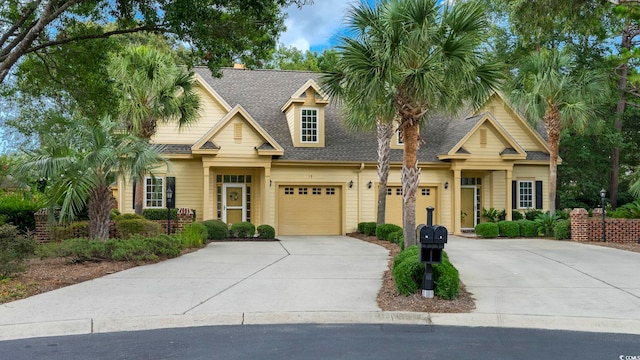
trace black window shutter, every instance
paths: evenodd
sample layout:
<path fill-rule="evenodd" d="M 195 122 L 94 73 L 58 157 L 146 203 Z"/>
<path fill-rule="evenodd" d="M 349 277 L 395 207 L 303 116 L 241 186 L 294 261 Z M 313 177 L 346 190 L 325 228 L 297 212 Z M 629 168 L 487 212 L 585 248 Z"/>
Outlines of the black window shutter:
<path fill-rule="evenodd" d="M 535 183 L 536 187 L 535 192 L 536 190 L 535 199 L 535 205 L 536 209 L 542 209 L 543 207 L 543 190 L 542 181 L 536 181 Z"/>
<path fill-rule="evenodd" d="M 167 207 L 170 208 L 175 208 L 176 193 L 175 186 L 176 178 L 174 177 L 166 177 L 166 190 L 170 189 L 173 193 L 172 199 L 169 202 L 169 199 L 165 199 L 167 200 Z"/>
<path fill-rule="evenodd" d="M 135 210 L 135 202 L 136 186 L 136 181 L 134 178 L 133 185 L 132 204 L 132 208 Z"/>
<path fill-rule="evenodd" d="M 517 209 L 518 200 L 517 197 L 517 182 L 516 180 L 512 180 L 512 209 Z"/>

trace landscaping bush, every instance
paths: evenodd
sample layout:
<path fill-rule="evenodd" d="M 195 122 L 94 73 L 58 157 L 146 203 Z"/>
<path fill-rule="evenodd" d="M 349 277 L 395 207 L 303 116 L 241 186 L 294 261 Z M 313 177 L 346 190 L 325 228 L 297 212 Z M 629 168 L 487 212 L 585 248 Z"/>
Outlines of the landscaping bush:
<path fill-rule="evenodd" d="M 9 223 L 14 225 L 22 232 L 35 230 L 35 219 L 34 215 L 36 211 L 40 209 L 40 205 L 34 201 L 25 199 L 22 195 L 16 194 L 10 195 L 0 196 L 0 213 L 4 218 L 6 223 Z"/>
<path fill-rule="evenodd" d="M 561 240 L 566 239 L 570 239 L 571 235 L 570 231 L 571 229 L 571 225 L 570 220 L 559 220 L 555 223 L 553 231 L 555 239 Z"/>
<path fill-rule="evenodd" d="M 117 234 L 119 238 L 128 238 L 134 235 L 141 235 L 149 237 L 156 236 L 162 233 L 161 225 L 155 222 L 149 220 L 137 218 L 135 219 L 131 219 L 117 220 L 115 225 Z"/>
<path fill-rule="evenodd" d="M 538 233 L 540 233 L 547 237 L 553 236 L 554 228 L 554 224 L 559 220 L 559 216 L 557 214 L 551 215 L 548 211 L 544 213 L 539 215 L 535 220 L 538 227 Z"/>
<path fill-rule="evenodd" d="M 0 225 L 0 279 L 7 278 L 13 274 L 24 270 L 24 262 L 29 256 L 35 253 L 36 242 L 32 237 L 21 235 L 16 226 L 8 224 Z"/>
<path fill-rule="evenodd" d="M 404 249 L 404 238 L 403 231 L 397 231 L 390 234 L 389 235 L 388 241 L 396 244 L 399 245 L 401 250 Z"/>
<path fill-rule="evenodd" d="M 53 241 L 60 241 L 73 238 L 89 238 L 89 225 L 88 221 L 77 221 L 67 225 L 55 226 L 53 229 Z"/>
<path fill-rule="evenodd" d="M 261 239 L 275 239 L 275 230 L 272 226 L 268 225 L 264 224 L 266 225 L 260 225 L 257 227 L 258 237 Z"/>
<path fill-rule="evenodd" d="M 120 211 L 116 209 L 112 209 L 110 212 L 110 220 L 114 220 L 119 216 L 121 215 Z"/>
<path fill-rule="evenodd" d="M 69 239 L 59 243 L 48 244 L 49 250 L 48 255 L 54 257 L 61 257 L 69 259 L 73 263 L 78 263 L 90 261 L 99 261 L 111 259 L 110 250 L 107 249 L 107 243 L 112 240 L 106 241 L 90 240 L 86 238 L 75 238 L 73 239 Z"/>
<path fill-rule="evenodd" d="M 499 231 L 499 235 L 503 237 L 515 238 L 520 236 L 520 231 L 519 226 L 516 222 L 510 221 L 501 221 L 499 222 L 498 223 Z"/>
<path fill-rule="evenodd" d="M 521 220 L 525 218 L 524 215 L 520 211 L 516 210 L 512 210 L 512 221 L 514 221 Z"/>
<path fill-rule="evenodd" d="M 208 240 L 223 240 L 229 237 L 229 230 L 227 224 L 226 224 L 220 220 L 206 220 L 201 223 L 206 226 L 208 230 Z"/>
<path fill-rule="evenodd" d="M 181 241 L 183 247 L 188 248 L 197 248 L 201 247 L 206 241 L 208 237 L 208 230 L 206 226 L 201 223 L 191 223 L 184 226 L 184 230 L 177 235 Z"/>
<path fill-rule="evenodd" d="M 394 233 L 392 232 L 402 231 L 402 228 L 400 226 L 393 224 L 382 224 L 376 227 L 376 229 L 375 234 L 378 239 L 384 240 L 388 240 L 389 234 Z"/>
<path fill-rule="evenodd" d="M 489 222 L 497 223 L 497 222 L 505 220 L 506 216 L 506 212 L 504 209 L 499 211 L 493 208 L 487 209 L 483 208 L 482 211 L 482 217 L 486 218 Z"/>
<path fill-rule="evenodd" d="M 393 276 L 398 292 L 406 296 L 414 294 L 421 286 L 425 270 L 425 266 L 423 263 L 419 262 L 417 254 L 415 256 L 407 257 L 396 266 L 394 266 L 393 272 Z"/>
<path fill-rule="evenodd" d="M 459 272 L 458 271 L 449 260 L 445 252 L 443 250 L 443 256 L 442 263 L 433 265 L 434 291 L 435 295 L 443 299 L 452 300 L 457 298 L 459 294 L 460 288 Z"/>
<path fill-rule="evenodd" d="M 158 208 L 154 209 L 143 209 L 143 217 L 148 220 L 167 220 L 167 208 Z M 177 213 L 178 215 L 178 209 L 173 207 L 170 211 L 171 220 L 177 220 L 178 218 Z"/>
<path fill-rule="evenodd" d="M 375 235 L 376 231 L 377 223 L 375 222 L 362 222 L 358 224 L 358 231 L 363 234 L 369 236 Z"/>
<path fill-rule="evenodd" d="M 538 226 L 535 221 L 528 220 L 524 219 L 526 220 L 521 220 L 517 221 L 518 224 L 520 228 L 520 236 L 525 237 L 537 237 L 538 235 Z"/>
<path fill-rule="evenodd" d="M 640 218 L 640 199 L 635 201 L 621 206 L 617 209 L 612 211 L 607 211 L 606 215 L 613 218 L 621 218 L 636 219 Z"/>
<path fill-rule="evenodd" d="M 525 218 L 526 220 L 535 221 L 537 217 L 544 213 L 540 210 L 534 209 L 530 209 L 525 212 Z"/>
<path fill-rule="evenodd" d="M 406 296 L 413 294 L 422 287 L 422 282 L 425 270 L 424 264 L 419 261 L 419 248 L 416 246 L 411 246 L 397 255 L 394 260 L 393 275 L 397 290 L 402 294 Z M 434 293 L 441 298 L 446 299 L 455 299 L 459 294 L 459 274 L 456 268 L 450 262 L 446 253 L 442 253 L 442 263 L 433 265 Z"/>
<path fill-rule="evenodd" d="M 498 237 L 499 233 L 499 228 L 497 223 L 487 222 L 483 223 L 481 223 L 477 225 L 476 224 L 475 231 L 476 235 L 483 238 L 494 238 Z"/>
<path fill-rule="evenodd" d="M 129 220 L 139 219 L 144 220 L 144 217 L 141 216 L 134 213 L 124 213 L 126 214 L 121 214 L 117 216 L 113 219 L 114 221 Z"/>
<path fill-rule="evenodd" d="M 240 222 L 238 223 L 232 224 L 230 233 L 232 237 L 241 238 L 252 238 L 255 233 L 255 226 L 249 222 Z"/>
<path fill-rule="evenodd" d="M 128 239 L 121 240 L 126 243 L 135 243 L 140 242 L 139 248 L 144 249 L 142 254 L 150 254 L 148 259 L 135 253 L 129 260 L 154 260 L 158 258 L 173 258 L 178 256 L 183 248 L 180 240 L 175 237 L 164 234 L 159 234 L 161 235 L 146 237 L 139 235 L 135 235 Z M 115 256 L 113 260 L 118 260 Z"/>

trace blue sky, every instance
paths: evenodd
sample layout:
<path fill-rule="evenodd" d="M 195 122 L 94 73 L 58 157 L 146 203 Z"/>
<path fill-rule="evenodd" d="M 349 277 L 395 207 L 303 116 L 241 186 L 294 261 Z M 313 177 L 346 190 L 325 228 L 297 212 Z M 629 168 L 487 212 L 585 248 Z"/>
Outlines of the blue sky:
<path fill-rule="evenodd" d="M 295 6 L 291 6 L 286 10 L 288 17 L 284 24 L 287 26 L 287 31 L 281 35 L 279 42 L 288 47 L 293 46 L 300 50 L 308 50 L 320 52 L 324 49 L 335 45 L 336 36 L 340 31 L 344 24 L 346 9 L 351 5 L 360 1 L 338 0 L 314 0 L 313 5 L 306 5 L 299 9 Z"/>

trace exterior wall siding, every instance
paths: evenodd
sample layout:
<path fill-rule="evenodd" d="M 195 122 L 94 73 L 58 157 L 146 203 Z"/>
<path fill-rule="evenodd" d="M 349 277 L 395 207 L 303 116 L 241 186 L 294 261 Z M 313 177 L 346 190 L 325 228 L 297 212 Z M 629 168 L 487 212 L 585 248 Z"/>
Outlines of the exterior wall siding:
<path fill-rule="evenodd" d="M 518 143 L 526 150 L 542 150 L 534 140 L 530 138 L 523 126 L 529 126 L 526 124 L 521 124 L 513 118 L 517 116 L 499 97 L 495 96 L 487 104 L 480 109 L 477 113 L 490 112 L 500 123 L 509 134 L 515 139 L 517 139 Z"/>

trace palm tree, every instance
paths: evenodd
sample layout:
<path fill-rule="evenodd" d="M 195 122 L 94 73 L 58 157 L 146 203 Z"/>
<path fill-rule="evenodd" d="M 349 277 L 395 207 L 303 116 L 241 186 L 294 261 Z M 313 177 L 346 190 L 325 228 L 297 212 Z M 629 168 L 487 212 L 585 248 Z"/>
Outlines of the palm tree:
<path fill-rule="evenodd" d="M 156 132 L 158 123 L 176 122 L 180 128 L 197 120 L 200 101 L 195 91 L 196 85 L 193 73 L 177 66 L 170 55 L 148 47 L 139 46 L 128 48 L 122 53 L 115 56 L 110 62 L 108 69 L 109 73 L 119 86 L 122 96 L 119 106 L 120 119 L 131 133 L 144 139 L 149 142 L 151 138 Z M 142 215 L 144 186 L 137 186 L 134 196 L 135 210 L 136 214 Z M 139 174 L 136 178 L 138 184 L 142 184 L 143 174 Z"/>
<path fill-rule="evenodd" d="M 160 163 L 166 162 L 158 153 L 159 148 L 151 145 L 137 137 L 115 131 L 117 123 L 105 118 L 97 123 L 90 123 L 84 119 L 75 119 L 65 133 L 52 136 L 44 135 L 42 146 L 36 150 L 27 152 L 25 160 L 18 168 L 19 173 L 35 173 L 47 180 L 46 199 L 51 215 L 55 207 L 60 207 L 60 222 L 71 221 L 86 205 L 89 215 L 89 238 L 104 240 L 108 239 L 109 233 L 110 212 L 112 207 L 112 192 L 110 186 L 119 176 L 129 177 L 144 171 L 150 171 Z"/>
<path fill-rule="evenodd" d="M 570 126 L 579 131 L 583 130 L 588 123 L 598 120 L 598 114 L 601 103 L 609 94 L 609 87 L 607 78 L 604 74 L 587 70 L 579 72 L 572 71 L 570 56 L 565 52 L 555 49 L 543 49 L 532 53 L 523 60 L 516 74 L 510 82 L 508 94 L 511 100 L 524 114 L 530 123 L 537 124 L 540 120 L 544 125 L 550 150 L 549 175 L 549 199 L 550 213 L 554 215 L 556 208 L 557 167 L 561 131 L 565 128 Z"/>
<path fill-rule="evenodd" d="M 485 64 L 479 49 L 486 37 L 488 26 L 481 3 L 471 1 L 454 4 L 433 0 L 379 0 L 374 6 L 364 1 L 350 9 L 347 16 L 350 30 L 356 35 L 352 38 L 344 37 L 340 39 L 339 49 L 342 53 L 342 61 L 345 77 L 342 81 L 354 89 L 360 89 L 351 101 L 365 104 L 371 99 L 384 99 L 394 107 L 399 129 L 403 135 L 404 152 L 401 179 L 403 187 L 403 227 L 406 247 L 415 243 L 415 204 L 420 175 L 417 154 L 420 142 L 428 139 L 428 134 L 423 134 L 422 141 L 419 132 L 421 124 L 432 116 L 445 112 L 456 112 L 469 105 L 479 106 L 497 86 L 502 74 L 500 64 Z"/>

